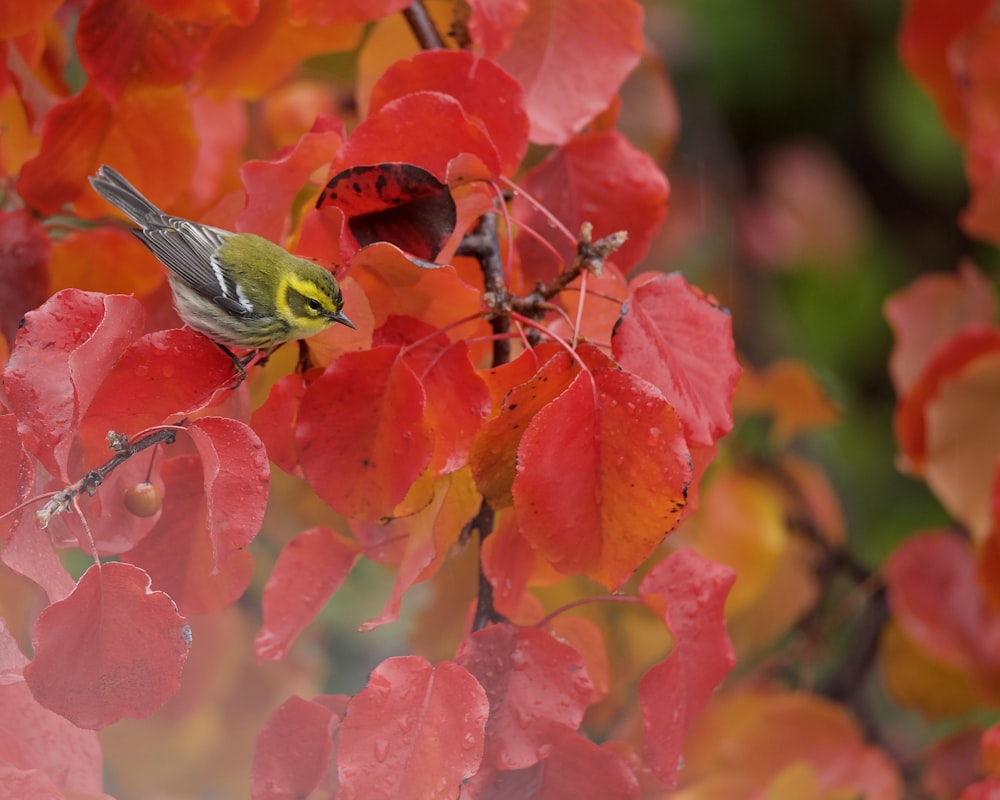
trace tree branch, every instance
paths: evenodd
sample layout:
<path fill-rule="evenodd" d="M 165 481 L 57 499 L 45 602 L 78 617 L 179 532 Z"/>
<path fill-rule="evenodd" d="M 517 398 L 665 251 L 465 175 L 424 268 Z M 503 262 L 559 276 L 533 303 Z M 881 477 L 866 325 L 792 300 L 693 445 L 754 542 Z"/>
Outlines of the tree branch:
<path fill-rule="evenodd" d="M 539 283 L 535 290 L 522 298 L 510 298 L 510 309 L 538 319 L 545 310 L 548 302 L 562 291 L 585 271 L 589 272 L 600 278 L 604 263 L 608 256 L 622 246 L 628 239 L 627 231 L 619 231 L 592 242 L 592 224 L 586 221 L 581 227 L 577 245 L 577 254 L 573 264 L 547 284 Z"/>
<path fill-rule="evenodd" d="M 444 48 L 445 44 L 423 4 L 422 0 L 415 0 L 408 8 L 404 9 L 403 14 L 422 49 L 427 50 Z"/>
<path fill-rule="evenodd" d="M 176 440 L 176 428 L 167 428 L 156 431 L 132 444 L 126 435 L 110 430 L 107 435 L 110 449 L 115 452 L 114 456 L 104 464 L 88 472 L 78 481 L 56 492 L 36 514 L 38 521 L 42 528 L 46 527 L 53 516 L 68 510 L 77 496 L 83 493 L 93 496 L 110 473 L 133 456 L 142 451 L 158 444 L 172 444 Z M 176 427 L 182 427 L 185 421 L 181 421 Z"/>

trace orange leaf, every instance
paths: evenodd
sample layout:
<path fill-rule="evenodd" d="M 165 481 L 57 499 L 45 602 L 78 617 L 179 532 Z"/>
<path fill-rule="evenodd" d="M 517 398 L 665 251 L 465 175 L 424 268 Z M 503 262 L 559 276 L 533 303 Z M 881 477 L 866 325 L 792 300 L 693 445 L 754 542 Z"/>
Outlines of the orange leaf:
<path fill-rule="evenodd" d="M 258 13 L 249 25 L 233 25 L 220 30 L 212 39 L 200 72 L 203 88 L 212 95 L 221 98 L 233 96 L 256 100 L 281 81 L 303 60 L 319 53 L 349 50 L 356 46 L 362 30 L 361 25 L 337 23 L 301 25 L 292 20 L 290 0 L 261 0 Z"/>
<path fill-rule="evenodd" d="M 982 357 L 1000 353 L 1000 330 L 979 325 L 973 325 L 960 330 L 941 343 L 929 354 L 917 379 L 911 382 L 906 393 L 899 398 L 893 420 L 902 468 L 914 474 L 922 474 L 927 457 L 928 436 L 927 417 L 929 407 L 946 383 Z"/>
<path fill-rule="evenodd" d="M 546 405 L 531 420 L 517 449 L 516 474 L 511 492 L 522 533 L 561 573 L 584 574 L 614 589 L 620 586 L 673 528 L 686 501 L 687 486 L 691 476 L 690 458 L 679 420 L 667 401 L 652 385 L 627 372 L 600 368 L 591 373 L 580 373 L 563 393 Z"/>
<path fill-rule="evenodd" d="M 927 432 L 927 452 L 925 475 L 928 485 L 952 516 L 966 525 L 976 541 L 983 541 L 993 524 L 992 507 L 994 480 L 997 467 L 997 454 L 1000 450 L 1000 416 L 996 412 L 996 399 L 1000 394 L 1000 350 L 995 350 L 972 361 L 943 385 L 934 399 L 929 402 L 926 410 Z"/>
<path fill-rule="evenodd" d="M 839 417 L 838 408 L 805 363 L 789 359 L 781 359 L 760 370 L 745 369 L 736 389 L 733 406 L 742 412 L 752 414 L 767 414 L 773 418 L 772 435 L 778 447 L 784 447 L 789 440 L 799 434 L 831 425 Z"/>
<path fill-rule="evenodd" d="M 722 773 L 741 785 L 741 792 L 718 797 L 755 797 L 795 763 L 808 765 L 817 778 L 823 796 L 865 797 L 869 800 L 898 800 L 902 795 L 902 783 L 896 767 L 882 751 L 866 743 L 858 724 L 841 705 L 804 692 L 787 693 L 751 690 L 721 696 L 715 699 L 697 722 L 685 742 L 682 781 L 696 795 L 700 785 L 710 786 Z"/>
<path fill-rule="evenodd" d="M 362 624 L 361 630 L 366 631 L 397 620 L 403 595 L 417 582 L 426 580 L 437 572 L 448 553 L 456 542 L 464 526 L 475 514 L 481 500 L 467 472 L 461 471 L 437 479 L 433 497 L 430 503 L 413 515 L 395 518 L 380 527 L 382 538 L 399 538 L 405 540 L 405 547 L 390 597 L 382 611 L 377 617 Z"/>
<path fill-rule="evenodd" d="M 147 4 L 138 0 L 93 0 L 80 15 L 76 35 L 77 48 L 81 64 L 92 82 L 111 103 L 117 102 L 127 84 L 178 85 L 183 83 L 194 75 L 206 51 L 211 29 L 188 20 L 180 20 L 154 13 Z"/>
<path fill-rule="evenodd" d="M 98 291 L 110 294 L 133 294 L 142 297 L 154 292 L 164 282 L 164 270 L 159 261 L 129 231 L 115 227 L 101 227 L 74 232 L 54 243 L 49 268 L 52 273 L 52 290 L 73 287 L 89 291 Z"/>
<path fill-rule="evenodd" d="M 356 280 L 368 298 L 375 316 L 375 326 L 380 328 L 391 315 L 409 316 L 432 324 L 435 328 L 468 317 L 474 317 L 481 312 L 479 292 L 460 278 L 454 268 L 446 265 L 435 268 L 417 267 L 399 248 L 387 243 L 376 243 L 360 249 L 351 260 L 350 275 Z M 448 334 L 455 340 L 474 335 L 483 330 L 484 323 L 479 319 L 451 330 Z"/>
<path fill-rule="evenodd" d="M 511 490 L 515 480 L 518 447 L 529 424 L 536 414 L 568 387 L 576 375 L 575 364 L 566 352 L 558 352 L 541 366 L 529 380 L 514 387 L 505 397 L 501 411 L 482 428 L 473 441 L 470 457 L 470 464 L 478 487 L 494 509 L 506 508 L 513 502 Z M 494 375 L 499 375 L 502 369 L 505 379 L 535 365 L 539 356 L 535 351 L 528 350 L 512 363 L 516 366 L 506 366 L 493 370 Z"/>

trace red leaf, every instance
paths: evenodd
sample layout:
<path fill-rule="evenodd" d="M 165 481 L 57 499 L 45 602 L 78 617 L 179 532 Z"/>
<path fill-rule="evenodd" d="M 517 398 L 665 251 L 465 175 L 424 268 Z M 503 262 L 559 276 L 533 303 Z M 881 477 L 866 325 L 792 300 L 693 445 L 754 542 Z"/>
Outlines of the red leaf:
<path fill-rule="evenodd" d="M 526 153 L 528 142 L 528 117 L 524 110 L 524 92 L 519 83 L 495 63 L 466 50 L 426 50 L 407 60 L 398 60 L 385 71 L 371 90 L 370 113 L 378 110 L 389 102 L 410 93 L 422 91 L 442 92 L 458 100 L 467 114 L 482 121 L 499 155 L 504 174 L 513 174 Z"/>
<path fill-rule="evenodd" d="M 237 230 L 252 232 L 280 244 L 288 234 L 288 222 L 295 199 L 312 174 L 331 161 L 338 147 L 342 144 L 346 134 L 340 121 L 330 117 L 320 117 L 315 120 L 311 129 L 301 137 L 294 147 L 269 161 L 249 161 L 240 168 L 240 174 L 247 192 L 247 203 L 238 220 Z"/>
<path fill-rule="evenodd" d="M 392 243 L 418 258 L 433 261 L 454 230 L 456 222 L 456 207 L 448 186 L 420 167 L 404 163 L 387 163 L 368 166 L 356 166 L 342 171 L 331 178 L 317 202 L 317 209 L 332 206 L 342 210 L 355 243 L 353 249 L 382 241 Z"/>
<path fill-rule="evenodd" d="M 530 140 L 542 144 L 561 144 L 607 107 L 626 77 L 638 63 L 643 50 L 642 30 L 643 8 L 631 0 L 582 0 L 533 0 L 503 53 L 486 53 L 522 84 L 527 96 L 526 105 L 531 125 Z"/>
<path fill-rule="evenodd" d="M 3 383 L 12 411 L 18 416 L 18 429 L 25 446 L 52 475 L 69 483 L 68 461 L 77 427 L 106 375 L 124 350 L 140 332 L 145 317 L 141 305 L 132 298 L 116 295 L 102 295 L 69 289 L 59 292 L 39 308 L 26 314 L 3 376 Z"/>
<path fill-rule="evenodd" d="M 11 569 L 33 581 L 45 591 L 50 602 L 54 602 L 67 596 L 74 588 L 74 582 L 55 551 L 50 536 L 40 528 L 32 510 L 29 511 L 13 522 L 9 536 L 0 549 L 0 560 Z"/>
<path fill-rule="evenodd" d="M 492 58 L 509 47 L 515 31 L 528 13 L 528 0 L 469 0 L 469 4 L 472 8 L 472 14 L 468 26 L 473 40 L 479 44 L 488 57 Z"/>
<path fill-rule="evenodd" d="M 298 456 L 295 444 L 295 427 L 300 404 L 307 385 L 300 374 L 293 373 L 280 378 L 273 384 L 265 402 L 252 413 L 251 426 L 265 445 L 269 459 L 291 475 L 302 477 L 302 472 L 298 462 Z"/>
<path fill-rule="evenodd" d="M 481 543 L 481 561 L 483 573 L 493 586 L 493 598 L 494 606 L 498 612 L 510 618 L 514 617 L 521 606 L 531 580 L 535 575 L 539 562 L 555 574 L 534 548 L 521 534 L 516 525 L 516 518 L 511 509 L 497 511 L 492 534 Z"/>
<path fill-rule="evenodd" d="M 464 467 L 468 462 L 472 441 L 488 414 L 490 406 L 489 393 L 483 380 L 477 373 L 470 359 L 468 345 L 463 341 L 450 344 L 442 334 L 443 343 L 436 339 L 409 350 L 406 357 L 425 390 L 425 417 L 434 435 L 434 454 L 431 464 L 433 474 L 447 474 Z"/>
<path fill-rule="evenodd" d="M 339 731 L 337 759 L 340 788 L 337 796 L 341 800 L 392 798 L 450 799 L 456 796 L 461 781 L 476 773 L 482 760 L 484 728 L 489 708 L 486 692 L 465 668 L 454 662 L 443 662 L 434 667 L 418 656 L 407 656 L 384 660 L 372 673 L 366 688 L 352 698 Z"/>
<path fill-rule="evenodd" d="M 470 671 L 484 688 L 489 699 L 490 711 L 486 727 L 486 747 L 483 759 L 484 766 L 505 770 L 524 769 L 548 756 L 561 731 L 578 729 L 594 689 L 581 654 L 542 630 L 498 624 L 473 633 L 461 643 L 455 659 Z"/>
<path fill-rule="evenodd" d="M 334 161 L 333 171 L 340 171 L 355 166 L 388 162 L 404 162 L 425 168 L 441 181 L 445 180 L 449 161 L 463 153 L 469 153 L 481 159 L 495 178 L 500 172 L 499 158 L 495 147 L 479 123 L 467 115 L 459 102 L 447 94 L 423 91 L 406 95 L 390 102 L 371 114 L 354 130 Z"/>
<path fill-rule="evenodd" d="M 430 462 L 433 442 L 424 416 L 424 393 L 419 381 L 405 361 L 399 358 L 399 348 L 382 346 L 363 352 L 345 354 L 332 363 L 307 389 L 300 408 L 296 436 L 302 469 L 307 479 L 320 496 L 335 510 L 349 517 L 371 519 L 389 516 Z"/>
<path fill-rule="evenodd" d="M 521 533 L 554 567 L 565 574 L 583 574 L 610 587 L 619 587 L 659 544 L 677 522 L 686 501 L 686 490 L 691 477 L 691 458 L 676 414 L 656 388 L 635 375 L 615 369 L 598 369 L 591 373 L 581 373 L 563 393 L 539 411 L 530 422 L 517 450 L 517 473 L 513 486 L 514 507 Z"/>
<path fill-rule="evenodd" d="M 639 784 L 624 759 L 610 749 L 599 746 L 577 733 L 562 729 L 553 732 L 553 743 L 548 746 L 549 754 L 531 767 L 509 771 L 486 766 L 462 788 L 461 800 L 559 800 L 571 798 L 575 800 L 626 800 L 639 796 Z"/>
<path fill-rule="evenodd" d="M 206 337 L 188 328 L 157 331 L 146 335 L 129 345 L 101 383 L 81 423 L 81 434 L 87 444 L 91 444 L 90 457 L 96 457 L 95 445 L 107 452 L 106 435 L 109 430 L 116 430 L 127 422 L 130 434 L 191 414 L 212 404 L 220 390 L 228 389 L 236 379 L 232 360 Z M 199 369 L 192 369 L 191 364 L 197 364 Z"/>
<path fill-rule="evenodd" d="M 961 137 L 965 133 L 967 93 L 956 78 L 955 71 L 956 49 L 981 21 L 992 4 L 987 0 L 965 0 L 959 3 L 937 0 L 910 0 L 905 7 L 905 15 L 899 32 L 899 53 L 908 71 L 936 99 L 943 117 L 954 135 Z"/>
<path fill-rule="evenodd" d="M 666 217 L 669 186 L 666 177 L 650 156 L 634 147 L 621 133 L 613 132 L 575 137 L 562 147 L 552 151 L 544 161 L 525 176 L 521 183 L 526 191 L 576 236 L 583 222 L 592 222 L 596 238 L 626 229 L 629 239 L 610 258 L 626 274 L 646 256 L 652 238 Z M 576 242 L 557 234 L 545 235 L 552 229 L 546 218 L 534 205 L 517 197 L 515 201 L 515 214 L 520 221 L 550 239 L 565 264 L 572 264 L 576 253 Z M 546 279 L 558 272 L 558 264 L 553 264 L 551 252 L 531 238 L 522 237 L 517 244 L 529 280 Z"/>
<path fill-rule="evenodd" d="M 167 594 L 151 590 L 148 576 L 141 570 L 125 563 L 115 562 L 89 568 L 70 595 L 42 610 L 33 633 L 34 659 L 25 669 L 25 679 L 38 702 L 83 728 L 99 729 L 124 717 L 145 717 L 157 710 L 178 690 L 181 671 L 190 647 L 190 630 Z"/>
<path fill-rule="evenodd" d="M 32 495 L 35 488 L 35 468 L 34 463 L 23 447 L 17 431 L 17 418 L 12 414 L 2 414 L 0 418 L 0 509 L 12 509 Z M 0 519 L 0 546 L 7 543 L 9 533 L 24 512 L 14 512 Z"/>
<path fill-rule="evenodd" d="M 212 29 L 184 19 L 173 19 L 152 12 L 146 3 L 135 0 L 95 0 L 80 13 L 76 35 L 77 52 L 87 76 L 112 104 L 120 99 L 123 90 L 130 82 L 159 85 L 182 84 L 193 76 L 206 51 Z"/>
<path fill-rule="evenodd" d="M 182 456 L 164 461 L 160 473 L 163 489 L 163 503 L 160 515 L 152 529 L 134 548 L 122 555 L 122 559 L 144 569 L 157 589 L 167 592 L 184 614 L 216 613 L 228 607 L 242 595 L 249 583 L 253 568 L 253 560 L 249 550 L 241 549 L 228 552 L 217 564 L 207 524 L 206 495 L 199 460 L 194 456 Z M 229 503 L 240 502 L 230 498 Z"/>
<path fill-rule="evenodd" d="M 293 640 L 313 619 L 346 578 L 360 555 L 360 548 L 357 543 L 325 527 L 316 527 L 301 533 L 284 547 L 264 588 L 262 600 L 263 624 L 255 639 L 255 653 L 258 660 L 283 658 Z"/>
<path fill-rule="evenodd" d="M 725 629 L 724 609 L 726 597 L 735 580 L 735 575 L 730 568 L 707 560 L 691 550 L 679 550 L 654 566 L 641 582 L 639 592 L 644 601 L 660 610 L 666 604 L 664 620 L 674 639 L 673 649 L 665 660 L 653 666 L 639 681 L 639 698 L 645 733 L 644 754 L 655 774 L 671 787 L 676 785 L 683 737 L 705 706 L 717 686 L 734 665 L 735 657 Z"/>
<path fill-rule="evenodd" d="M 990 605 L 976 578 L 976 560 L 970 545 L 956 534 L 942 532 L 920 534 L 910 538 L 893 553 L 885 565 L 884 572 L 892 614 L 909 639 L 934 658 L 963 671 L 973 671 L 984 668 L 994 675 L 1000 663 L 1000 615 Z"/>
<path fill-rule="evenodd" d="M 250 779 L 251 799 L 256 800 L 293 800 L 307 797 L 327 774 L 333 752 L 333 738 L 341 718 L 326 705 L 292 696 L 273 712 L 257 736 Z"/>
<path fill-rule="evenodd" d="M 679 272 L 652 279 L 637 288 L 623 308 L 620 324 L 615 329 L 612 341 L 614 355 L 622 367 L 648 380 L 661 390 L 682 421 L 688 441 L 695 445 L 711 445 L 732 428 L 732 399 L 742 370 L 736 359 L 730 315 L 709 297 L 689 286 Z"/>
<path fill-rule="evenodd" d="M 0 213 L 0 240 L 5 244 L 0 251 L 0 272 L 4 277 L 0 287 L 0 333 L 10 344 L 14 341 L 21 317 L 29 310 L 41 304 L 49 293 L 49 271 L 48 264 L 52 247 L 47 231 L 26 208 L 15 211 Z"/>
<path fill-rule="evenodd" d="M 103 782 L 102 775 L 101 748 L 95 732 L 82 730 L 63 717 L 39 705 L 22 679 L 22 669 L 27 662 L 10 633 L 0 624 L 0 764 L 26 771 L 33 770 L 48 774 L 60 792 L 57 796 L 62 800 L 62 792 L 86 795 L 100 795 Z M 6 780 L 0 776 L 3 796 L 11 798 L 36 798 L 42 796 L 33 793 L 17 794 Z"/>
<path fill-rule="evenodd" d="M 264 447 L 253 431 L 245 424 L 231 419 L 219 417 L 203 417 L 191 423 L 187 429 L 196 446 L 201 457 L 208 513 L 207 521 L 216 571 L 220 569 L 223 561 L 234 552 L 243 548 L 255 537 L 260 530 L 268 498 L 270 467 Z"/>
<path fill-rule="evenodd" d="M 893 330 L 894 344 L 889 366 L 890 373 L 896 393 L 901 396 L 909 389 L 922 372 L 931 353 L 954 334 L 969 326 L 994 324 L 996 314 L 996 303 L 991 282 L 969 262 L 960 266 L 957 274 L 938 273 L 921 276 L 904 288 L 890 296 L 884 303 L 884 315 Z"/>

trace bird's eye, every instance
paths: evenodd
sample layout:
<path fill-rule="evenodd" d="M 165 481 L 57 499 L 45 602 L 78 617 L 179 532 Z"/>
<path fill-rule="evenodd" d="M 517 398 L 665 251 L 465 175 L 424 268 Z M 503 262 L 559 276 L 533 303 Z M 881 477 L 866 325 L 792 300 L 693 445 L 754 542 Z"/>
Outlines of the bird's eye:
<path fill-rule="evenodd" d="M 315 312 L 319 312 L 322 310 L 322 306 L 320 302 L 314 298 L 310 298 L 305 302 L 309 309 Z"/>

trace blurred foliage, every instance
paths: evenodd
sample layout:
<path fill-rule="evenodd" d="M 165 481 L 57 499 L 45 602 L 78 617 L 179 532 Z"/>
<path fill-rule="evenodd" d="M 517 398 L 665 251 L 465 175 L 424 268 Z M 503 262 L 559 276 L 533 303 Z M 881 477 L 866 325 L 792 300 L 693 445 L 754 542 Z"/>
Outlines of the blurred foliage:
<path fill-rule="evenodd" d="M 866 563 L 877 565 L 906 533 L 942 523 L 946 518 L 924 485 L 901 476 L 895 469 L 891 414 L 895 399 L 885 369 L 892 344 L 880 307 L 886 296 L 924 271 L 952 271 L 962 256 L 971 255 L 992 274 L 995 255 L 964 237 L 955 221 L 967 195 L 959 148 L 948 137 L 932 104 L 903 71 L 895 54 L 901 4 L 892 0 L 766 0 L 735 6 L 727 0 L 672 0 L 647 4 L 650 36 L 668 64 L 680 106 L 682 133 L 667 170 L 675 189 L 666 237 L 672 225 L 690 226 L 690 210 L 679 205 L 696 197 L 715 206 L 697 211 L 703 227 L 672 237 L 685 243 L 669 253 L 672 262 L 660 268 L 690 271 L 733 309 L 738 349 L 749 362 L 759 367 L 786 355 L 809 363 L 842 409 L 842 420 L 833 429 L 798 442 L 798 450 L 822 464 L 835 481 L 848 518 L 852 551 Z M 851 196 L 857 225 L 845 247 L 825 235 L 840 223 L 817 212 Z M 754 243 L 784 229 L 775 209 L 791 220 L 790 246 L 764 253 Z M 824 159 L 833 165 L 833 174 L 805 174 Z M 812 209 L 811 185 L 832 195 Z M 786 158 L 791 150 L 820 155 L 818 160 Z"/>

